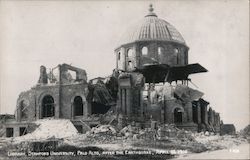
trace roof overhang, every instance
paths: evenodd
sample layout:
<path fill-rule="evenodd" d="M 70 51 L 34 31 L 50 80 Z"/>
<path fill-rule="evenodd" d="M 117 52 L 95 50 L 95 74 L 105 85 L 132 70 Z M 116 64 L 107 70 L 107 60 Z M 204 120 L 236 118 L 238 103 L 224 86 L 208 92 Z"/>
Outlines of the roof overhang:
<path fill-rule="evenodd" d="M 135 72 L 139 72 L 143 74 L 147 83 L 154 83 L 167 82 L 171 83 L 172 81 L 183 80 L 189 80 L 188 77 L 189 75 L 199 73 L 205 72 L 209 71 L 198 63 L 194 63 L 196 64 L 190 64 L 182 66 L 170 66 L 166 64 L 161 64 L 145 65 L 139 69 L 135 69 Z"/>

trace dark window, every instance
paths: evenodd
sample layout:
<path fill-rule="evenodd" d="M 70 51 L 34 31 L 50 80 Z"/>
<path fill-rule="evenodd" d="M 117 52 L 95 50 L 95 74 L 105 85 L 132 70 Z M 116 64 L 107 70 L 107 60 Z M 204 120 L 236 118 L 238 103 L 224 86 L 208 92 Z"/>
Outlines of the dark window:
<path fill-rule="evenodd" d="M 13 137 L 13 132 L 14 134 L 13 128 L 6 128 L 6 137 Z"/>
<path fill-rule="evenodd" d="M 121 54 L 122 53 L 118 52 L 118 60 L 122 59 L 121 58 Z"/>
<path fill-rule="evenodd" d="M 27 128 L 25 127 L 20 127 L 19 132 L 20 137 L 21 136 L 27 134 Z"/>
<path fill-rule="evenodd" d="M 77 116 L 82 116 L 83 114 L 83 102 L 81 97 L 80 96 L 76 96 L 74 99 L 73 105 L 74 107 L 74 115 Z"/>
<path fill-rule="evenodd" d="M 198 123 L 198 114 L 197 105 L 196 107 L 193 103 L 192 109 L 193 117 L 193 121 L 194 123 Z"/>
<path fill-rule="evenodd" d="M 201 106 L 201 121 L 202 123 L 206 123 L 205 115 L 208 114 L 205 112 L 207 112 L 205 107 L 203 106 Z"/>
<path fill-rule="evenodd" d="M 176 108 L 174 111 L 174 122 L 177 123 L 182 123 L 182 112 L 180 108 Z"/>
<path fill-rule="evenodd" d="M 48 95 L 44 97 L 42 101 L 42 117 L 53 117 L 54 115 L 54 100 L 52 96 Z"/>

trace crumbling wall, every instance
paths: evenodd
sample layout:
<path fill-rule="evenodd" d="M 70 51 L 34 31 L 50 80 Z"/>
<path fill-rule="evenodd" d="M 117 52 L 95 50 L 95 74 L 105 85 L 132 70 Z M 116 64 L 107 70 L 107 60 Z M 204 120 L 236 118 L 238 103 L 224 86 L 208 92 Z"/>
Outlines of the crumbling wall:
<path fill-rule="evenodd" d="M 48 82 L 48 78 L 46 70 L 46 67 L 42 65 L 41 67 L 40 65 L 40 76 L 38 82 L 40 84 L 47 84 Z"/>
<path fill-rule="evenodd" d="M 181 110 L 182 114 L 182 123 L 188 122 L 187 121 L 187 114 L 185 109 L 184 109 L 182 104 L 181 101 L 180 101 L 176 99 L 171 99 L 173 100 L 166 100 L 165 103 L 165 111 L 166 123 L 170 123 L 168 124 L 174 123 L 174 111 L 177 107 L 178 108 Z"/>
<path fill-rule="evenodd" d="M 59 118 L 60 116 L 60 92 L 59 85 L 46 85 L 42 86 L 37 86 L 34 88 L 32 89 L 35 91 L 36 97 L 36 106 L 35 104 L 36 112 L 36 118 L 37 120 L 43 118 L 44 118 L 42 112 L 43 114 L 43 108 L 42 104 L 43 100 L 46 96 L 51 96 L 53 98 L 54 104 L 53 102 L 54 110 L 54 116 L 55 118 Z"/>
<path fill-rule="evenodd" d="M 146 64 L 167 64 L 172 66 L 177 65 L 186 65 L 188 62 L 188 49 L 187 47 L 183 45 L 163 42 L 152 42 L 154 41 L 147 42 L 143 41 L 145 42 L 138 42 L 121 46 L 115 50 L 117 56 L 116 57 L 116 63 L 117 69 L 125 70 L 127 71 L 132 69 L 128 67 L 130 62 L 132 62 L 134 66 L 134 67 L 139 68 Z M 131 58 L 128 54 L 129 50 L 131 50 L 131 48 L 134 55 Z M 142 54 L 142 49 L 146 47 L 147 49 L 147 54 Z"/>
<path fill-rule="evenodd" d="M 214 125 L 214 112 L 211 107 L 209 107 L 208 112 L 208 130 L 212 132 L 212 131 L 215 132 Z"/>
<path fill-rule="evenodd" d="M 125 73 L 120 75 L 118 80 L 119 84 L 118 101 L 118 111 L 122 113 L 124 115 L 128 116 L 130 120 L 141 121 L 143 118 L 143 114 L 145 113 L 145 109 L 143 107 L 143 103 L 142 90 L 144 86 L 144 77 L 141 75 L 143 74 L 135 73 Z"/>
<path fill-rule="evenodd" d="M 18 122 L 12 121 L 8 121 L 6 122 L 5 122 L 3 126 L 4 132 L 5 133 L 1 136 L 8 137 L 16 137 L 24 135 L 33 131 L 34 125 L 33 123 L 29 122 Z M 8 130 L 12 130 L 12 135 L 6 135 L 8 134 L 7 132 Z"/>
<path fill-rule="evenodd" d="M 15 113 L 16 117 L 16 120 L 20 122 L 23 121 L 32 121 L 36 119 L 36 95 L 34 90 L 32 89 L 21 93 L 20 94 L 17 100 Z"/>
<path fill-rule="evenodd" d="M 89 114 L 103 114 L 107 112 L 111 107 L 112 106 L 116 105 L 116 99 L 113 98 L 116 97 L 115 93 L 113 93 L 113 97 L 110 88 L 107 88 L 106 84 L 103 82 L 104 78 L 99 78 L 101 77 L 97 78 L 89 81 L 91 82 L 88 83 L 88 93 L 87 97 L 89 112 Z"/>
<path fill-rule="evenodd" d="M 234 125 L 232 124 L 222 124 L 221 126 L 220 135 L 227 135 L 225 134 L 231 135 L 235 135 L 236 134 L 236 130 Z"/>
<path fill-rule="evenodd" d="M 214 123 L 215 132 L 218 133 L 220 132 L 220 114 L 216 112 L 215 113 L 215 125 Z"/>
<path fill-rule="evenodd" d="M 65 85 L 61 86 L 61 95 L 60 100 L 61 98 L 60 107 L 60 118 L 67 118 L 65 119 L 77 118 L 74 114 L 74 99 L 76 96 L 80 96 L 82 100 L 83 104 L 83 111 L 82 115 L 86 117 L 91 112 L 88 110 L 88 106 L 86 98 L 88 93 L 88 91 L 87 84 L 79 83 L 80 84 L 75 84 Z"/>

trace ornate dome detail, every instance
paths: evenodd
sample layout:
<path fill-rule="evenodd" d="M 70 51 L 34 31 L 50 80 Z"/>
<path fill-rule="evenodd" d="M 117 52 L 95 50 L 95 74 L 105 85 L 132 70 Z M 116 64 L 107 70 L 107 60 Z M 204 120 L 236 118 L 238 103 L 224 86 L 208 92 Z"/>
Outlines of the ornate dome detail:
<path fill-rule="evenodd" d="M 185 41 L 182 36 L 173 25 L 172 25 L 166 21 L 157 17 L 157 15 L 153 12 L 154 10 L 151 4 L 149 7 L 149 13 L 141 20 L 137 23 L 131 26 L 126 33 L 121 39 L 120 43 L 121 45 L 140 41 L 165 41 L 174 42 L 182 44 L 185 44 Z"/>

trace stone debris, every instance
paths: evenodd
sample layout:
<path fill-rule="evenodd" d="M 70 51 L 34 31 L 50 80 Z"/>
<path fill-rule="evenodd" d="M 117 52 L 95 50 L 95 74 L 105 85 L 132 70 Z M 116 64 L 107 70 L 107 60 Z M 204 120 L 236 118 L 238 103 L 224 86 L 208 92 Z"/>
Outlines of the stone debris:
<path fill-rule="evenodd" d="M 42 119 L 34 122 L 39 126 L 33 131 L 34 132 L 18 137 L 14 138 L 14 142 L 29 141 L 40 140 L 44 140 L 52 138 L 64 138 L 77 135 L 78 133 L 78 132 L 70 120 L 66 119 L 61 119 L 57 120 L 53 119 Z"/>
<path fill-rule="evenodd" d="M 65 142 L 69 144 L 80 146 L 89 145 L 99 144 L 106 143 L 115 143 L 115 141 L 117 138 L 117 133 L 116 128 L 110 125 L 99 125 L 101 126 L 94 127 L 89 131 L 84 134 L 79 134 L 75 136 L 67 138 Z"/>
<path fill-rule="evenodd" d="M 116 134 L 116 130 L 113 126 L 109 125 L 100 125 L 102 126 L 93 127 L 90 132 L 85 133 L 88 135 L 93 134 L 109 134 L 113 135 Z"/>
<path fill-rule="evenodd" d="M 247 139 L 250 144 L 250 125 L 249 125 L 247 126 L 239 132 L 239 135 L 243 138 Z"/>
<path fill-rule="evenodd" d="M 241 144 L 242 143 L 246 143 L 246 139 L 240 137 L 229 135 L 220 136 L 220 135 L 212 133 L 213 132 L 201 132 L 199 133 L 193 133 L 193 136 L 197 142 L 204 144 L 207 149 L 212 150 L 223 149 L 237 145 Z"/>
<path fill-rule="evenodd" d="M 161 126 L 160 126 L 157 131 L 157 138 L 160 140 L 166 140 L 171 138 L 176 137 L 177 133 L 180 129 L 176 128 L 174 125 L 170 124 L 171 125 L 166 124 Z"/>
<path fill-rule="evenodd" d="M 120 150 L 131 148 L 138 148 L 145 147 L 151 149 L 158 147 L 162 149 L 184 149 L 196 153 L 203 152 L 207 150 L 211 151 L 214 150 L 222 149 L 241 144 L 247 142 L 244 138 L 227 135 L 223 136 L 217 135 L 211 132 L 205 132 L 196 133 L 182 129 L 178 129 L 174 124 L 169 124 L 159 125 L 155 128 L 141 128 L 137 126 L 132 124 L 126 126 L 119 130 L 113 125 L 101 125 L 94 127 L 89 131 L 84 134 L 77 134 L 77 130 L 70 127 L 75 127 L 66 120 L 42 120 L 38 122 L 39 126 L 33 132 L 23 136 L 15 138 L 12 142 L 19 143 L 20 148 L 27 147 L 26 143 L 31 144 L 35 143 L 40 144 L 41 143 L 58 139 L 61 140 L 60 144 L 81 147 L 93 146 L 97 146 L 106 148 L 119 147 Z M 122 146 L 123 143 L 126 147 Z"/>

